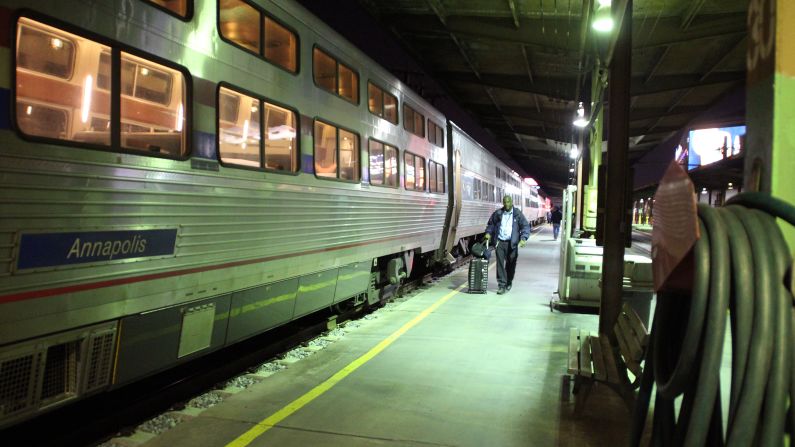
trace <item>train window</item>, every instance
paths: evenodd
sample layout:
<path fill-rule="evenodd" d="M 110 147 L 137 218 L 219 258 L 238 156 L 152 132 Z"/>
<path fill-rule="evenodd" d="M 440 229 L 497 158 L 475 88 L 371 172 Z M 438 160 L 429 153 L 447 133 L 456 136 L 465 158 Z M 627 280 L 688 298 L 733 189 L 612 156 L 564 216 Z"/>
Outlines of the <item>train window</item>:
<path fill-rule="evenodd" d="M 431 192 L 444 193 L 445 191 L 444 166 L 440 164 L 433 161 L 429 161 L 428 173 L 429 183 L 429 188 Z"/>
<path fill-rule="evenodd" d="M 318 48 L 314 48 L 313 53 L 313 74 L 314 80 L 317 86 L 325 90 L 340 96 L 357 104 L 359 100 L 358 85 L 358 74 L 352 69 L 346 65 L 339 62 L 335 58 Z"/>
<path fill-rule="evenodd" d="M 261 167 L 260 132 L 260 110 L 261 104 L 259 99 L 244 95 L 221 86 L 219 93 L 219 123 L 218 132 L 220 160 L 227 164 L 257 168 Z"/>
<path fill-rule="evenodd" d="M 266 131 L 264 153 L 266 169 L 295 172 L 298 170 L 298 150 L 296 126 L 297 120 L 296 112 L 268 103 L 264 103 L 264 121 Z"/>
<path fill-rule="evenodd" d="M 110 112 L 111 98 L 107 93 L 94 91 L 99 78 L 96 68 L 91 67 L 93 61 L 97 61 L 102 52 L 109 52 L 110 48 L 90 40 L 58 30 L 45 24 L 21 17 L 18 26 L 16 84 L 16 113 L 19 130 L 28 135 L 62 140 L 83 141 L 106 146 L 110 145 L 110 126 L 94 127 L 93 116 L 102 115 L 107 119 Z M 75 49 L 78 45 L 86 56 L 75 62 Z M 72 75 L 80 72 L 80 77 Z"/>
<path fill-rule="evenodd" d="M 182 155 L 185 147 L 183 127 L 184 123 L 185 85 L 183 76 L 180 72 L 126 53 L 121 52 L 121 71 L 122 98 L 120 111 L 122 124 L 121 142 L 123 147 L 138 150 L 178 156 Z M 145 102 L 133 100 L 127 96 L 159 104 L 149 104 Z"/>
<path fill-rule="evenodd" d="M 359 145 L 358 136 L 347 130 L 339 129 L 339 157 L 340 169 L 339 178 L 344 180 L 359 181 Z"/>
<path fill-rule="evenodd" d="M 480 200 L 481 198 L 481 180 L 479 179 L 473 179 L 473 200 Z"/>
<path fill-rule="evenodd" d="M 314 131 L 315 165 L 315 173 L 318 177 L 335 178 L 351 181 L 359 181 L 359 135 L 315 119 Z"/>
<path fill-rule="evenodd" d="M 408 152 L 404 152 L 404 182 L 405 188 L 411 190 L 415 189 L 415 162 L 414 155 Z"/>
<path fill-rule="evenodd" d="M 369 143 L 370 179 L 370 184 L 399 187 L 398 166 L 398 150 L 396 147 L 371 139 L 370 138 Z"/>
<path fill-rule="evenodd" d="M 397 98 L 370 82 L 368 82 L 368 107 L 370 112 L 395 124 L 398 124 L 397 107 Z"/>
<path fill-rule="evenodd" d="M 408 131 L 417 135 L 421 137 L 425 137 L 424 120 L 425 120 L 424 116 L 416 111 L 411 107 L 404 103 L 404 128 Z"/>
<path fill-rule="evenodd" d="M 316 176 L 335 178 L 337 177 L 337 131 L 336 127 L 330 125 L 319 121 L 315 121 L 314 127 L 315 169 Z"/>
<path fill-rule="evenodd" d="M 331 57 L 325 53 L 315 48 L 313 55 L 313 71 L 314 79 L 318 87 L 333 93 L 336 93 L 336 61 Z"/>
<path fill-rule="evenodd" d="M 264 49 L 264 54 L 265 58 L 278 65 L 292 72 L 297 72 L 298 46 L 296 34 L 291 31 L 268 16 L 264 16 L 264 23 L 265 36 Z"/>
<path fill-rule="evenodd" d="M 221 36 L 243 48 L 256 53 L 260 54 L 260 40 L 261 36 L 260 23 L 260 12 L 251 5 L 242 0 L 219 0 L 219 29 Z"/>
<path fill-rule="evenodd" d="M 268 61 L 295 74 L 298 70 L 298 41 L 297 34 L 255 6 L 244 0 L 219 0 L 219 31 L 222 37 L 231 43 L 256 54 Z"/>
<path fill-rule="evenodd" d="M 51 32 L 49 27 L 40 26 L 29 26 L 21 24 L 18 32 L 17 67 L 65 79 L 71 78 L 73 73 L 75 58 L 75 47 L 74 40 L 59 33 Z M 25 23 L 24 18 L 20 23 Z"/>
<path fill-rule="evenodd" d="M 185 126 L 186 80 L 182 72 L 141 57 L 115 50 L 110 47 L 21 16 L 18 27 L 16 83 L 17 121 L 20 131 L 28 135 L 72 141 L 101 146 L 110 146 L 112 141 L 120 141 L 121 148 L 175 157 L 184 156 L 187 148 Z M 68 78 L 54 79 L 59 74 L 66 74 L 63 68 L 66 59 L 74 59 L 76 47 L 80 52 L 80 58 L 68 64 L 70 74 Z M 120 121 L 115 127 L 111 119 L 111 103 L 116 103 L 120 111 Z M 121 96 L 112 97 L 109 90 L 114 78 L 120 81 Z M 121 71 L 114 74 L 111 62 L 114 53 L 121 61 Z M 50 50 L 42 50 L 42 36 L 48 36 Z M 33 61 L 29 56 L 33 51 L 41 61 Z M 60 54 L 61 50 L 72 53 L 66 57 Z M 44 59 L 52 56 L 53 60 L 47 63 Z"/>
<path fill-rule="evenodd" d="M 428 118 L 428 140 L 433 144 L 440 147 L 444 147 L 444 134 L 442 128 Z"/>
<path fill-rule="evenodd" d="M 189 5 L 189 0 L 145 0 L 163 8 L 167 10 L 172 12 L 180 17 L 187 18 L 189 13 L 188 7 Z"/>
<path fill-rule="evenodd" d="M 416 184 L 416 189 L 419 190 L 424 191 L 426 187 L 425 184 L 425 159 L 419 156 L 415 156 L 415 162 Z"/>

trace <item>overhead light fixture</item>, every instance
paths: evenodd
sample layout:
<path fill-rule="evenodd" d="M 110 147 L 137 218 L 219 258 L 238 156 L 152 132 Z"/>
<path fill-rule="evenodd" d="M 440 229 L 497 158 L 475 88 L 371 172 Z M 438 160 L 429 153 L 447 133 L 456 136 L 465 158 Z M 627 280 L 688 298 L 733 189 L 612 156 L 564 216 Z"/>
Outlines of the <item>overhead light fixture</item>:
<path fill-rule="evenodd" d="M 611 0 L 598 0 L 599 5 L 596 10 L 592 24 L 592 28 L 598 32 L 607 33 L 611 32 L 614 27 L 614 22 L 611 10 Z"/>
<path fill-rule="evenodd" d="M 575 171 L 574 168 L 570 168 L 569 171 L 571 173 L 573 173 Z"/>
<path fill-rule="evenodd" d="M 579 150 L 576 144 L 571 149 L 569 153 L 569 157 L 574 160 L 578 159 L 580 154 Z"/>
<path fill-rule="evenodd" d="M 574 126 L 582 128 L 586 126 L 587 126 L 589 121 L 585 119 L 585 113 L 584 108 L 582 102 L 580 102 L 578 108 L 577 112 L 577 116 L 573 123 Z"/>

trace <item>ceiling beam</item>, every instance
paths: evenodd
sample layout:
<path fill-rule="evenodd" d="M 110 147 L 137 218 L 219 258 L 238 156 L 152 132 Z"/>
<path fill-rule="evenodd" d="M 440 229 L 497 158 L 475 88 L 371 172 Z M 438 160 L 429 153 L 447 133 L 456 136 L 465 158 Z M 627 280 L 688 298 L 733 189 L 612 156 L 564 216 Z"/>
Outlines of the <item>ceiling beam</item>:
<path fill-rule="evenodd" d="M 589 28 L 583 25 L 581 17 L 570 20 L 562 18 L 523 18 L 521 28 L 506 27 L 504 19 L 498 19 L 483 17 L 445 16 L 447 31 L 438 30 L 437 16 L 399 15 L 392 15 L 384 18 L 388 23 L 395 24 L 404 33 L 424 38 L 438 39 L 445 38 L 448 30 L 461 38 L 486 45 L 522 44 L 555 54 L 567 55 L 577 57 L 583 32 L 588 32 Z M 679 17 L 664 17 L 660 18 L 653 34 L 632 41 L 643 43 L 632 47 L 636 51 L 657 48 L 675 44 L 696 43 L 700 41 L 747 34 L 747 13 L 726 13 L 700 16 L 697 25 L 692 25 L 685 30 L 680 29 L 681 22 Z M 543 26 L 549 29 L 557 29 L 569 32 L 578 39 L 555 39 L 550 33 L 542 34 L 537 31 Z M 643 19 L 640 17 L 634 17 L 635 21 Z"/>
<path fill-rule="evenodd" d="M 513 120 L 526 120 L 543 122 L 563 126 L 570 126 L 572 122 L 568 119 L 555 117 L 560 114 L 540 113 L 535 107 L 517 106 L 501 106 L 501 116 L 494 115 L 494 111 L 491 105 L 480 103 L 462 103 L 465 107 L 484 119 L 498 119 L 503 116 Z M 679 106 L 672 109 L 668 107 L 661 107 L 639 108 L 634 110 L 630 118 L 631 122 L 644 121 L 661 117 L 688 116 L 703 112 L 707 109 L 707 106 Z"/>
<path fill-rule="evenodd" d="M 654 76 L 659 68 L 662 66 L 663 61 L 667 55 L 671 47 L 672 46 L 665 46 L 658 56 L 657 60 L 650 71 L 645 80 L 643 84 L 648 84 Z"/>
<path fill-rule="evenodd" d="M 536 79 L 534 84 L 530 86 L 525 75 L 482 74 L 478 77 L 466 72 L 447 72 L 435 72 L 434 76 L 452 83 L 481 84 L 490 87 L 540 95 L 565 101 L 576 102 L 574 95 L 576 79 L 574 76 Z M 736 82 L 745 79 L 746 75 L 745 71 L 717 72 L 704 79 L 699 74 L 691 75 L 674 75 L 656 76 L 651 82 L 645 83 L 646 80 L 644 76 L 632 78 L 631 96 L 638 96 L 697 88 L 702 86 Z"/>

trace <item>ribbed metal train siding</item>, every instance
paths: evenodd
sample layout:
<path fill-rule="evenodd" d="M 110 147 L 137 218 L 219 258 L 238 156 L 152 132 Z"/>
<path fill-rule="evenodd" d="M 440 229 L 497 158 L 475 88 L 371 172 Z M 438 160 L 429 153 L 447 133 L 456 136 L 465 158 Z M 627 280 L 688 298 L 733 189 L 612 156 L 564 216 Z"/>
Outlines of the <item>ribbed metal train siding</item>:
<path fill-rule="evenodd" d="M 118 155 L 77 150 L 57 149 L 88 160 L 61 162 L 22 156 L 0 157 L 0 212 L 4 216 L 0 229 L 0 240 L 5 241 L 0 255 L 4 260 L 0 280 L 0 294 L 61 286 L 277 256 L 293 256 L 301 253 L 346 246 L 312 263 L 292 265 L 291 270 L 297 275 L 338 266 L 339 259 L 363 260 L 416 247 L 419 239 L 425 251 L 437 249 L 441 238 L 447 201 L 444 195 L 415 194 L 400 190 L 320 180 L 310 175 L 289 176 L 224 169 L 218 174 L 177 170 L 191 163 L 160 160 L 146 160 L 159 165 L 148 168 L 88 161 L 92 158 L 107 159 Z M 13 244 L 19 231 L 81 231 L 144 228 L 178 228 L 176 252 L 174 257 L 114 261 L 12 273 Z M 107 301 L 134 299 L 148 292 L 143 282 L 131 295 L 104 296 Z M 0 312 L 0 323 L 9 321 L 14 313 Z M 236 275 L 234 269 L 223 274 L 226 283 Z M 367 242 L 387 240 L 371 248 Z M 154 308 L 172 303 L 152 303 Z"/>

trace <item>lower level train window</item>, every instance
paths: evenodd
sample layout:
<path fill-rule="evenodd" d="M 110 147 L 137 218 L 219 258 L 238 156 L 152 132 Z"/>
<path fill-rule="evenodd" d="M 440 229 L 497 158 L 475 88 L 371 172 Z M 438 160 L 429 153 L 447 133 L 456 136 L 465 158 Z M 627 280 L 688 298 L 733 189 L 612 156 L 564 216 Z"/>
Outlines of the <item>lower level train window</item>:
<path fill-rule="evenodd" d="M 369 141 L 369 156 L 370 178 L 370 183 L 376 185 L 381 185 L 395 187 L 399 187 L 398 164 L 398 148 L 384 143 L 371 139 Z"/>
<path fill-rule="evenodd" d="M 314 127 L 314 149 L 315 171 L 316 176 L 320 177 L 352 181 L 358 181 L 360 177 L 359 147 L 359 136 L 352 132 L 319 120 L 315 120 Z"/>
<path fill-rule="evenodd" d="M 429 161 L 429 167 L 428 165 L 429 175 L 429 190 L 432 192 L 441 193 L 445 193 L 445 179 L 444 166 L 438 163 L 433 161 Z"/>
<path fill-rule="evenodd" d="M 16 109 L 16 121 L 20 131 L 27 135 L 109 148 L 117 140 L 120 149 L 181 158 L 187 153 L 186 134 L 186 80 L 182 72 L 138 55 L 120 51 L 112 47 L 22 16 L 17 24 Z M 110 89 L 113 78 L 118 80 L 122 90 L 114 96 Z M 118 57 L 121 70 L 113 73 L 111 60 Z M 118 105 L 120 116 L 112 117 L 113 103 Z"/>
<path fill-rule="evenodd" d="M 425 191 L 425 159 L 421 157 L 405 151 L 404 156 L 404 177 L 405 188 L 409 190 L 414 190 Z"/>
<path fill-rule="evenodd" d="M 227 87 L 221 87 L 219 91 L 218 106 L 218 129 L 219 153 L 222 162 L 226 164 L 280 171 L 294 172 L 298 170 L 298 150 L 296 126 L 297 117 L 294 111 L 268 102 L 261 98 L 241 93 Z"/>

